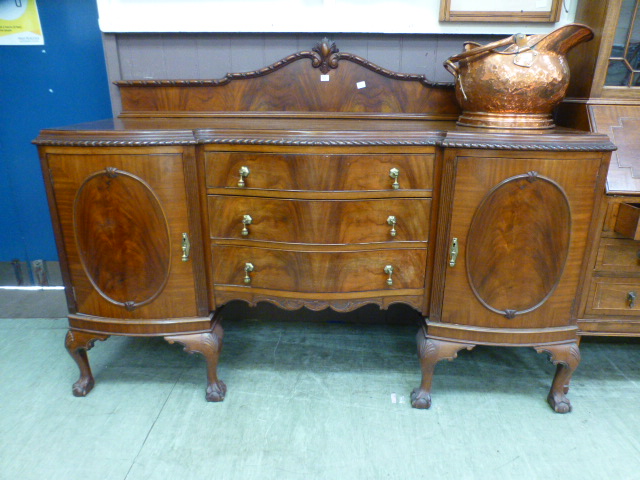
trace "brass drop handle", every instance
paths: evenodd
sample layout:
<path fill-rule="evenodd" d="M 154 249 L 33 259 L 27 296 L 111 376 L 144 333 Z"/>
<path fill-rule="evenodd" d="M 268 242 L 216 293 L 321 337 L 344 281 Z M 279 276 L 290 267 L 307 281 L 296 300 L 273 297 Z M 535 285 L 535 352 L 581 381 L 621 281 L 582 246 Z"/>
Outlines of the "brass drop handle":
<path fill-rule="evenodd" d="M 397 232 L 395 227 L 397 223 L 397 220 L 395 216 L 392 215 L 387 218 L 387 223 L 392 227 L 390 231 L 390 236 L 395 237 L 397 233 Z"/>
<path fill-rule="evenodd" d="M 239 170 L 240 179 L 239 180 L 237 185 L 241 188 L 245 187 L 246 184 L 244 179 L 250 174 L 250 172 L 249 168 L 245 166 L 241 166 Z"/>
<path fill-rule="evenodd" d="M 637 294 L 635 291 L 631 291 L 627 293 L 627 306 L 630 308 L 634 308 L 635 306 L 635 302 L 637 298 Z"/>
<path fill-rule="evenodd" d="M 393 286 L 393 281 L 392 276 L 394 272 L 394 269 L 392 265 L 386 265 L 384 268 L 384 273 L 388 275 L 388 279 L 386 281 L 387 285 L 391 286 L 392 284 Z"/>
<path fill-rule="evenodd" d="M 182 233 L 182 241 L 181 245 L 182 251 L 182 261 L 185 262 L 189 260 L 190 252 L 190 242 L 189 237 L 187 233 Z"/>
<path fill-rule="evenodd" d="M 450 250 L 450 259 L 449 266 L 451 267 L 455 267 L 459 251 L 458 248 L 458 239 L 454 237 L 452 240 Z"/>
<path fill-rule="evenodd" d="M 389 175 L 394 181 L 392 185 L 393 190 L 394 189 L 399 189 L 400 187 L 398 180 L 400 173 L 399 169 L 395 168 L 390 168 Z"/>
<path fill-rule="evenodd" d="M 249 215 L 243 215 L 243 217 L 242 221 L 243 227 L 241 232 L 242 236 L 247 236 L 249 235 L 249 231 L 247 227 L 249 225 L 252 223 L 252 217 Z"/>
<path fill-rule="evenodd" d="M 245 263 L 244 272 L 245 272 L 244 281 L 245 284 L 250 284 L 251 282 L 251 278 L 249 275 L 249 273 L 254 271 L 254 267 L 252 263 Z"/>

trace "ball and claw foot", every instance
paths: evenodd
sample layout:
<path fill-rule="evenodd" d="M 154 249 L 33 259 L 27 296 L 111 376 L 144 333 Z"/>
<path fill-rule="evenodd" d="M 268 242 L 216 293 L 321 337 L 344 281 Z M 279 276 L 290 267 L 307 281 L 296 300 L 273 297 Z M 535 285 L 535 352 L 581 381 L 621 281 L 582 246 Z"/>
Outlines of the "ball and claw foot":
<path fill-rule="evenodd" d="M 411 404 L 413 408 L 422 409 L 429 409 L 431 405 L 431 397 L 430 393 L 418 388 L 417 388 L 412 391 L 410 399 L 411 399 Z"/>
<path fill-rule="evenodd" d="M 98 340 L 103 341 L 107 339 L 109 335 L 95 334 L 69 329 L 65 338 L 65 346 L 68 352 L 76 363 L 80 371 L 80 376 L 77 381 L 73 384 L 72 391 L 73 395 L 77 397 L 85 397 L 93 388 L 95 383 L 89 363 L 87 351 L 91 349 Z"/>
<path fill-rule="evenodd" d="M 216 382 L 212 383 L 207 386 L 206 395 L 206 400 L 209 402 L 220 402 L 224 400 L 226 394 L 227 388 L 223 381 L 219 380 Z"/>
<path fill-rule="evenodd" d="M 571 405 L 569 399 L 562 393 L 558 393 L 550 392 L 547 398 L 548 403 L 555 412 L 560 413 L 567 413 L 571 411 Z"/>
<path fill-rule="evenodd" d="M 544 352 L 550 354 L 550 359 L 557 367 L 550 391 L 547 397 L 547 402 L 555 412 L 564 414 L 571 411 L 571 404 L 566 395 L 568 393 L 571 377 L 580 362 L 580 353 L 577 341 L 571 343 L 555 345 L 549 345 L 534 347 L 539 353 Z"/>
<path fill-rule="evenodd" d="M 75 397 L 85 397 L 93 388 L 95 384 L 93 377 L 81 377 L 78 381 L 74 383 L 72 388 L 72 392 Z"/>

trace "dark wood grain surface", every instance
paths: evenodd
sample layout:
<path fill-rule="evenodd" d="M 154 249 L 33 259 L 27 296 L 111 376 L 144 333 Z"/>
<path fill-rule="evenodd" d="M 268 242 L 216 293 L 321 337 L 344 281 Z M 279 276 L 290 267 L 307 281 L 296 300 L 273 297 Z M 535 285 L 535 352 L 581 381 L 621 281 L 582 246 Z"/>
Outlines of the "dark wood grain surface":
<path fill-rule="evenodd" d="M 507 328 L 540 328 L 567 325 L 575 321 L 574 301 L 579 283 L 584 256 L 587 248 L 595 199 L 593 194 L 602 164 L 601 156 L 594 154 L 580 158 L 566 153 L 552 155 L 511 152 L 505 152 L 499 156 L 475 155 L 470 151 L 461 151 L 455 158 L 455 179 L 451 210 L 451 225 L 447 244 L 453 236 L 458 238 L 460 253 L 456 267 L 445 266 L 442 258 L 438 259 L 446 276 L 441 321 L 455 324 Z M 568 201 L 568 211 L 563 206 L 559 211 L 564 218 L 555 218 L 552 201 L 562 206 L 561 194 L 556 200 L 527 194 L 521 195 L 516 188 L 514 200 L 519 204 L 524 200 L 528 207 L 503 212 L 507 216 L 490 227 L 504 229 L 484 232 L 498 244 L 484 241 L 470 246 L 469 241 L 477 242 L 482 229 L 475 234 L 469 230 L 478 208 L 496 186 L 507 180 L 532 171 L 550 179 L 562 189 Z M 501 267 L 493 270 L 489 291 L 494 292 L 506 302 L 513 301 L 522 305 L 532 303 L 531 292 L 538 292 L 541 302 L 529 313 L 515 314 L 514 318 L 491 311 L 481 302 L 470 284 L 467 271 L 474 268 L 484 271 L 483 262 L 505 262 Z M 570 238 L 569 249 L 563 271 L 558 253 L 566 252 L 566 234 Z M 543 292 L 549 292 L 554 282 L 558 282 L 551 296 L 545 299 Z M 538 230 L 535 234 L 524 234 L 529 227 Z M 519 243 L 511 242 L 518 231 Z M 541 220 L 542 223 L 532 225 L 528 222 Z M 560 264 L 544 268 L 555 261 Z M 517 187 L 519 181 L 510 184 Z M 501 253 L 507 257 L 495 257 Z M 570 224 L 570 232 L 565 231 Z"/>
<path fill-rule="evenodd" d="M 433 176 L 434 158 L 432 154 L 421 155 L 359 154 L 314 154 L 244 152 L 241 150 L 233 152 L 216 152 L 208 151 L 206 155 L 207 187 L 212 189 L 227 188 L 237 189 L 238 185 L 240 167 L 245 166 L 251 171 L 245 179 L 245 190 L 249 192 L 258 189 L 293 191 L 386 191 L 398 194 L 400 190 L 417 190 L 430 191 L 433 187 Z M 399 170 L 397 192 L 393 187 L 394 179 L 390 177 L 390 171 L 393 167 Z"/>
<path fill-rule="evenodd" d="M 181 147 L 172 147 L 161 152 L 156 149 L 125 151 L 115 149 L 92 151 L 83 151 L 64 149 L 47 151 L 47 162 L 54 181 L 55 206 L 62 228 L 64 252 L 68 260 L 77 303 L 77 313 L 107 317 L 144 318 L 185 317 L 197 315 L 196 288 L 191 263 L 181 261 L 181 240 L 183 232 L 190 232 L 182 151 Z M 120 300 L 139 302 L 151 295 L 154 301 L 131 310 L 120 304 Z M 112 180 L 104 173 L 108 167 L 124 172 Z M 108 184 L 113 189 L 118 189 L 113 198 L 109 192 Z M 102 202 L 94 206 L 86 202 L 98 199 Z M 93 195 L 88 196 L 82 185 L 88 186 Z M 103 179 L 99 184 L 93 185 L 97 178 Z M 194 241 L 194 248 L 198 248 L 198 237 Z M 99 253 L 106 253 L 106 257 L 95 257 Z"/>
<path fill-rule="evenodd" d="M 338 59 L 327 72 L 313 66 L 312 60 L 303 56 L 286 63 L 283 67 L 267 68 L 264 75 L 249 73 L 229 76 L 221 81 L 167 82 L 158 81 L 144 82 L 118 82 L 124 114 L 156 112 L 163 115 L 179 112 L 187 112 L 191 115 L 215 111 L 280 112 L 317 112 L 387 114 L 420 114 L 426 117 L 452 119 L 457 117 L 459 110 L 451 86 L 432 86 L 419 76 L 384 74 L 368 63 L 357 63 L 346 57 Z"/>
<path fill-rule="evenodd" d="M 562 188 L 554 182 L 533 172 L 517 175 L 505 179 L 488 192 L 477 209 L 469 227 L 465 260 L 470 285 L 476 297 L 490 309 L 500 313 L 509 310 L 520 312 L 536 308 L 550 295 L 557 285 L 563 272 L 569 250 L 571 219 L 568 200 Z"/>
<path fill-rule="evenodd" d="M 431 199 L 425 199 L 333 200 L 307 200 L 211 195 L 208 200 L 210 236 L 217 241 L 224 239 L 247 240 L 308 244 L 365 244 L 385 242 L 393 243 L 404 242 L 427 242 L 430 223 Z M 247 235 L 242 234 L 244 228 L 243 215 L 249 215 L 252 221 L 246 228 Z M 387 223 L 390 216 L 394 217 L 394 225 Z"/>
<path fill-rule="evenodd" d="M 214 285 L 231 285 L 274 290 L 300 292 L 316 293 L 341 292 L 357 292 L 382 290 L 419 289 L 423 287 L 426 264 L 426 249 L 396 250 L 338 251 L 329 252 L 319 251 L 298 251 L 247 247 L 213 246 Z M 254 266 L 253 272 L 249 273 L 251 284 L 244 283 L 246 262 Z M 387 265 L 393 266 L 392 285 L 387 284 L 388 275 L 384 270 Z"/>

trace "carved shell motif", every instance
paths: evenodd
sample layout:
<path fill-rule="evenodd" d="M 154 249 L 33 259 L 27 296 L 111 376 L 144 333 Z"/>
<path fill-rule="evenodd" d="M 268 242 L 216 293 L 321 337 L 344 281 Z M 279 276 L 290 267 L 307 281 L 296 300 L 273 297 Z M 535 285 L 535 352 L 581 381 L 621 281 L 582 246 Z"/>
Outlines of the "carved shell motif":
<path fill-rule="evenodd" d="M 154 300 L 164 288 L 170 272 L 170 241 L 168 225 L 160 203 L 149 185 L 133 174 L 110 167 L 88 177 L 79 188 L 74 204 L 74 228 L 80 259 L 86 274 L 93 286 L 106 299 L 131 311 Z"/>
<path fill-rule="evenodd" d="M 466 251 L 466 261 L 469 284 L 478 300 L 487 308 L 508 318 L 534 310 L 543 304 L 551 295 L 560 281 L 569 252 L 571 221 L 570 208 L 566 194 L 559 185 L 534 171 L 506 179 L 487 194 L 476 211 L 470 225 Z"/>

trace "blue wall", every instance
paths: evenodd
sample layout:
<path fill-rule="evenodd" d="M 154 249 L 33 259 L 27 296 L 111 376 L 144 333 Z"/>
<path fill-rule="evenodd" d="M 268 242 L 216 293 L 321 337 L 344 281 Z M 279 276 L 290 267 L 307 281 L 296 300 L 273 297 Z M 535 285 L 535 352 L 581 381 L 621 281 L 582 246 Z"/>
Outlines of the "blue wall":
<path fill-rule="evenodd" d="M 111 117 L 108 83 L 95 0 L 37 0 L 45 42 L 44 46 L 0 46 L 0 261 L 9 261 L 15 258 L 25 261 L 38 259 L 57 260 L 57 254 L 36 147 L 30 143 L 41 129 Z"/>

